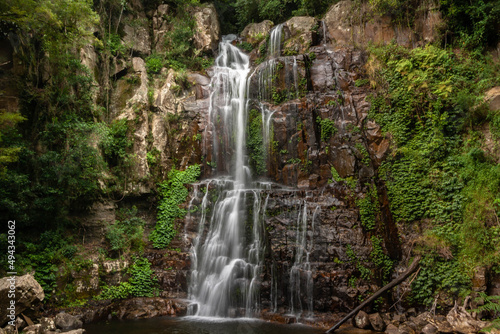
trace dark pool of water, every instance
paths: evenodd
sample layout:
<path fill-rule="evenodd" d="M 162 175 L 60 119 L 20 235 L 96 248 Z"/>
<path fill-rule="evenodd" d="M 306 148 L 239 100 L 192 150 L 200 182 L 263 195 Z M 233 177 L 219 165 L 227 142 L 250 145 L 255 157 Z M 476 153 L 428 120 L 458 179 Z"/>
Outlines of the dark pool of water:
<path fill-rule="evenodd" d="M 180 318 L 173 318 L 162 317 L 145 320 L 113 321 L 102 323 L 90 324 L 83 327 L 86 329 L 86 334 L 317 334 L 324 333 L 324 331 L 307 326 L 298 324 L 288 325 L 283 325 L 256 320 L 247 320 L 243 319 L 231 320 L 218 320 L 188 317 Z"/>

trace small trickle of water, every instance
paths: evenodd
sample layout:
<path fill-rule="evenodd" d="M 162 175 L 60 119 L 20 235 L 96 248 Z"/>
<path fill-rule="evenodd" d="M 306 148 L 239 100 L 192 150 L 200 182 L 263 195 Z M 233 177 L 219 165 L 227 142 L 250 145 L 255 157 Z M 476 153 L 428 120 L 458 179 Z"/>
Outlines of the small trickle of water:
<path fill-rule="evenodd" d="M 272 58 L 281 56 L 282 29 L 284 24 L 278 24 L 277 26 L 273 28 L 270 34 L 268 50 L 269 50 L 269 56 Z"/>
<path fill-rule="evenodd" d="M 315 222 L 320 211 L 320 207 L 316 206 L 311 219 L 311 237 L 307 243 L 307 232 L 308 214 L 307 205 L 305 202 L 297 218 L 296 239 L 296 247 L 294 264 L 290 270 L 290 313 L 295 316 L 299 317 L 303 315 L 307 317 L 312 317 L 313 313 L 313 278 L 310 260 L 310 255 L 315 247 L 313 242 Z M 306 304 L 305 310 L 301 301 L 305 300 Z M 303 314 L 304 310 L 307 313 Z"/>

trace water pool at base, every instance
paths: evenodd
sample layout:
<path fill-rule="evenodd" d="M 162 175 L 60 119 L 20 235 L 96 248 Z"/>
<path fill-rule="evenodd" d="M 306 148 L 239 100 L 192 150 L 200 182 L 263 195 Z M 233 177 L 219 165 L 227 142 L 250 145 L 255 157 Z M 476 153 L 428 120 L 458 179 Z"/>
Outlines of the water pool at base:
<path fill-rule="evenodd" d="M 325 333 L 322 330 L 299 324 L 285 325 L 250 319 L 237 319 L 233 320 L 191 317 L 177 318 L 160 317 L 151 319 L 141 320 L 134 320 L 120 321 L 116 320 L 105 322 L 85 325 L 86 334 L 316 334 Z"/>

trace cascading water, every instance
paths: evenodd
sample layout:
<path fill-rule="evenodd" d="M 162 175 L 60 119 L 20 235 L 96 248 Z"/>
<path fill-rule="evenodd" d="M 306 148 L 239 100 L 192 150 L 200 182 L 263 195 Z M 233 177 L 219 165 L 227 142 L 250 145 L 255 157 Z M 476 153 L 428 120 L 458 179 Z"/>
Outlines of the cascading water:
<path fill-rule="evenodd" d="M 189 291 L 190 297 L 197 306 L 189 310 L 192 315 L 213 317 L 250 316 L 258 309 L 259 302 L 258 289 L 262 254 L 261 223 L 262 216 L 260 212 L 261 202 L 260 191 L 248 189 L 250 176 L 245 157 L 246 101 L 247 76 L 249 71 L 249 58 L 231 43 L 235 36 L 226 36 L 220 44 L 220 52 L 217 58 L 211 83 L 212 91 L 210 98 L 209 121 L 213 145 L 212 157 L 217 163 L 217 172 L 222 173 L 230 172 L 230 176 L 212 180 L 207 183 L 205 195 L 202 202 L 202 211 L 197 237 L 194 241 L 192 251 L 192 271 Z M 216 203 L 212 203 L 211 216 L 207 218 L 208 200 L 207 195 L 212 188 L 219 194 Z M 253 197 L 253 217 L 247 217 L 246 203 Z M 252 224 L 251 235 L 246 239 L 245 226 L 248 218 Z"/>
<path fill-rule="evenodd" d="M 208 164 L 215 172 L 216 177 L 194 185 L 193 198 L 188 206 L 190 210 L 197 206 L 199 219 L 197 236 L 193 239 L 191 254 L 192 269 L 189 285 L 189 297 L 193 302 L 187 312 L 191 315 L 209 317 L 254 317 L 260 310 L 260 286 L 263 273 L 264 243 L 264 228 L 270 188 L 268 183 L 252 181 L 245 148 L 248 111 L 250 107 L 260 109 L 262 116 L 262 142 L 267 156 L 273 139 L 271 122 L 274 111 L 267 102 L 270 98 L 278 66 L 283 66 L 281 58 L 281 37 L 283 25 L 279 25 L 272 30 L 269 40 L 268 51 L 269 59 L 250 75 L 249 57 L 232 44 L 236 36 L 232 35 L 223 38 L 213 70 L 207 128 L 203 140 L 203 151 Z M 307 242 L 308 224 L 311 220 L 306 202 L 294 199 L 289 204 L 294 207 L 300 206 L 299 212 L 294 210 L 297 218 L 295 261 L 290 271 L 290 309 L 293 315 L 300 315 L 305 310 L 312 315 L 312 273 L 309 256 L 313 248 L 312 237 Z M 286 84 L 290 89 L 288 98 L 299 97 L 297 57 L 285 57 Z M 276 312 L 278 308 L 278 282 L 276 276 L 278 270 L 273 262 L 271 272 L 271 310 Z M 249 92 L 251 79 L 256 79 L 258 91 Z M 311 225 L 314 230 L 317 208 L 313 214 Z M 250 95 L 257 100 L 249 100 Z M 192 220 L 191 213 L 188 218 Z"/>

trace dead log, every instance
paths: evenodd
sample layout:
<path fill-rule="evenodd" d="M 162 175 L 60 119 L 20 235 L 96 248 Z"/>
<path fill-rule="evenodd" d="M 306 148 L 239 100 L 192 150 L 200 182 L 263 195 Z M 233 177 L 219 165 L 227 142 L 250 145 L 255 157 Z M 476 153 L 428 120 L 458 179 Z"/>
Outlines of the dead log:
<path fill-rule="evenodd" d="M 367 299 L 336 324 L 325 333 L 332 333 L 364 307 L 379 297 L 383 293 L 388 290 L 389 290 L 398 285 L 402 282 L 416 270 L 419 266 L 420 256 L 416 256 L 413 261 L 409 268 L 403 274 L 386 285 L 373 294 L 370 298 Z"/>

